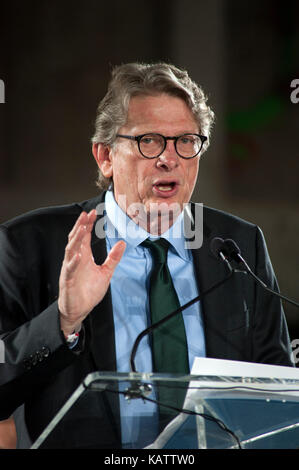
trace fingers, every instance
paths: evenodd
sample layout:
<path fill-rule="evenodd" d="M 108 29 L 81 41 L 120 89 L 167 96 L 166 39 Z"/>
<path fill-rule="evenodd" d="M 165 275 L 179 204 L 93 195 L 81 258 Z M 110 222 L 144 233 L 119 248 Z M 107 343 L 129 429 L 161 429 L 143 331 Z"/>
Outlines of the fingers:
<path fill-rule="evenodd" d="M 79 264 L 81 259 L 81 253 L 75 253 L 73 257 L 72 257 L 70 261 L 66 262 L 65 269 L 65 280 L 67 281 L 72 278 L 72 276 Z"/>
<path fill-rule="evenodd" d="M 86 212 L 81 212 L 81 213 L 71 231 L 68 236 L 68 239 L 70 242 L 79 228 L 83 223 L 84 221 L 86 224 L 86 219 L 87 215 Z"/>
<path fill-rule="evenodd" d="M 96 210 L 92 210 L 88 215 L 85 211 L 81 213 L 69 235 L 68 240 L 69 240 L 65 250 L 65 259 L 68 263 L 75 257 L 76 253 L 80 253 L 80 248 L 85 236 L 91 233 L 97 215 Z"/>
<path fill-rule="evenodd" d="M 88 260 L 92 254 L 90 246 L 91 234 L 92 229 L 97 216 L 96 210 L 93 210 L 87 214 L 86 212 L 82 212 L 78 218 L 68 237 L 68 243 L 65 250 L 64 267 L 65 279 L 67 280 L 71 279 L 73 274 L 76 270 L 80 263 L 81 259 Z M 122 257 L 126 247 L 126 243 L 123 241 L 118 241 L 110 251 L 104 263 L 99 268 L 108 281 L 112 276 L 115 269 Z"/>
<path fill-rule="evenodd" d="M 66 263 L 70 263 L 74 256 L 80 252 L 80 249 L 83 238 L 85 236 L 86 232 L 86 226 L 84 225 L 79 225 L 76 231 L 67 245 L 65 251 L 65 259 Z"/>
<path fill-rule="evenodd" d="M 83 211 L 78 218 L 68 237 L 68 240 L 71 241 L 73 237 L 74 237 L 81 226 L 86 226 L 86 231 L 91 231 L 97 216 L 97 213 L 95 209 L 87 213 Z"/>

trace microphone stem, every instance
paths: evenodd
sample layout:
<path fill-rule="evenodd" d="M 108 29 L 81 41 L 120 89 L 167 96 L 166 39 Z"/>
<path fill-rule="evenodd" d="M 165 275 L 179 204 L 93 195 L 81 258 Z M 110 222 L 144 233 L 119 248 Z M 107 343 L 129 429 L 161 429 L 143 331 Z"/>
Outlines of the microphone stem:
<path fill-rule="evenodd" d="M 235 271 L 230 267 L 229 262 L 227 265 L 230 271 L 229 275 L 225 278 L 214 285 L 208 289 L 200 295 L 188 302 L 184 305 L 166 316 L 157 322 L 151 325 L 140 333 L 137 337 L 133 346 L 130 359 L 131 372 L 137 372 L 135 365 L 135 358 L 137 351 L 139 345 L 143 337 L 150 333 L 154 329 L 158 327 L 167 321 L 180 312 L 184 310 L 198 301 L 202 299 L 202 297 L 206 295 L 223 284 L 231 278 Z"/>
<path fill-rule="evenodd" d="M 248 274 L 252 276 L 251 277 L 267 291 L 272 294 L 277 296 L 282 299 L 297 307 L 299 307 L 299 304 L 296 302 L 283 295 L 278 292 L 275 291 L 270 288 L 259 278 L 254 274 L 245 261 L 242 257 L 239 258 L 241 258 L 244 265 Z"/>

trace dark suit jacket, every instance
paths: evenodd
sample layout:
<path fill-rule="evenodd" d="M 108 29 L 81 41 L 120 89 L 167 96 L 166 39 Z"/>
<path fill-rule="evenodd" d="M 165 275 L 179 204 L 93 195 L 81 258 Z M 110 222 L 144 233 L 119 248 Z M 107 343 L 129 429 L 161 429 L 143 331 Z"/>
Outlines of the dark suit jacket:
<path fill-rule="evenodd" d="M 105 199 L 103 194 L 95 198 L 81 203 L 36 210 L 3 224 L 0 231 L 1 260 L 0 267 L 0 334 L 5 344 L 6 364 L 0 368 L 0 419 L 8 418 L 16 408 L 24 404 L 22 424 L 17 423 L 18 435 L 22 437 L 25 427 L 31 442 L 36 439 L 88 373 L 95 371 L 116 371 L 115 343 L 110 290 L 84 322 L 84 333 L 81 337 L 79 348 L 70 351 L 60 330 L 59 315 L 57 304 L 59 276 L 68 235 L 81 211 L 90 211 Z M 280 301 L 275 297 L 265 292 L 244 274 L 237 274 L 217 290 L 205 297 L 202 301 L 207 357 L 285 365 L 292 365 L 290 359 L 290 346 L 287 328 Z M 278 289 L 262 233 L 258 227 L 225 213 L 204 207 L 204 230 L 202 247 L 193 251 L 195 271 L 200 292 L 204 291 L 227 275 L 226 267 L 209 252 L 210 240 L 215 236 L 234 239 L 241 249 L 243 255 L 252 269 L 270 288 Z M 101 435 L 101 447 L 119 447 L 118 425 L 109 427 L 111 407 L 117 411 L 118 401 L 116 397 L 112 404 L 103 393 L 101 399 L 92 397 L 90 402 L 82 405 L 82 414 L 76 417 L 76 424 L 68 423 L 53 447 L 97 447 Z M 101 264 L 106 257 L 106 242 L 93 233 L 92 248 L 96 263 Z M 105 434 L 98 427 L 100 422 L 106 424 Z"/>

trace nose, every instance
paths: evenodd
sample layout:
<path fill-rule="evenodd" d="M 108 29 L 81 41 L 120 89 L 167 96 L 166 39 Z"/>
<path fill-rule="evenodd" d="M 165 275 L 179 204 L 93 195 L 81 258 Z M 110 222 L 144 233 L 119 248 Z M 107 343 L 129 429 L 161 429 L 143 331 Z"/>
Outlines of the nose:
<path fill-rule="evenodd" d="M 167 141 L 167 143 L 166 147 L 163 152 L 157 159 L 157 164 L 156 162 L 157 167 L 169 171 L 175 168 L 179 165 L 179 157 L 176 152 L 173 141 Z"/>

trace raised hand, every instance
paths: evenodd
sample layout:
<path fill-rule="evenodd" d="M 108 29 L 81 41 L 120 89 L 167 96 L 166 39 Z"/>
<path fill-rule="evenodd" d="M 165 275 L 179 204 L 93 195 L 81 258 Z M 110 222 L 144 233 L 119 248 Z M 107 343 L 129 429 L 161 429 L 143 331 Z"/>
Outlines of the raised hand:
<path fill-rule="evenodd" d="M 126 245 L 124 241 L 120 241 L 116 243 L 109 253 L 105 261 L 102 265 L 95 264 L 91 248 L 91 233 L 97 214 L 95 209 L 88 213 L 84 212 L 81 213 L 69 235 L 59 281 L 59 291 L 58 306 L 60 313 L 61 328 L 66 336 L 78 330 L 82 322 L 98 303 L 102 300 L 108 289 L 112 275 L 124 252 Z"/>

